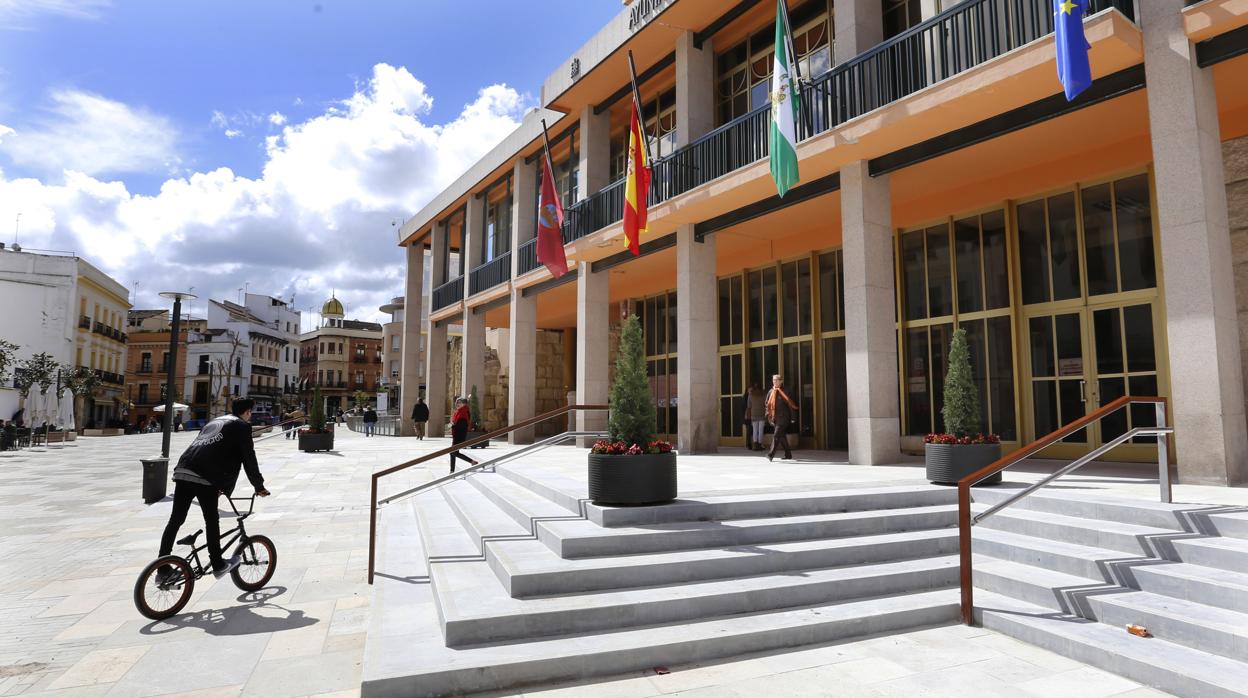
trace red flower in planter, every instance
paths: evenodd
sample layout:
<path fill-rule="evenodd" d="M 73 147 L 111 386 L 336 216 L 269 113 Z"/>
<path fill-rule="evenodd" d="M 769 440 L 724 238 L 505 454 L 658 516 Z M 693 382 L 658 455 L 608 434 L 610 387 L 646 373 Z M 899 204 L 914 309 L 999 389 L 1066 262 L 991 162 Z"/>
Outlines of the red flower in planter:
<path fill-rule="evenodd" d="M 996 444 L 1000 444 L 1000 439 L 999 435 L 993 434 L 981 434 L 957 436 L 953 434 L 943 433 L 933 433 L 925 435 L 924 439 L 924 444 L 961 445 L 973 445 Z"/>

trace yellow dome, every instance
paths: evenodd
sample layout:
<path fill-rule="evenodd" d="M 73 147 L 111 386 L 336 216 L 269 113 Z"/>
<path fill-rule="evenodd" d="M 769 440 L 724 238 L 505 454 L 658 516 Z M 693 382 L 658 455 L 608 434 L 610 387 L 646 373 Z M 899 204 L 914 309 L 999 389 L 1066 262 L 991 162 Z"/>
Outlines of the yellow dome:
<path fill-rule="evenodd" d="M 331 297 L 331 299 L 327 300 L 322 307 L 321 314 L 324 316 L 345 316 L 345 311 L 341 302 L 334 297 Z"/>

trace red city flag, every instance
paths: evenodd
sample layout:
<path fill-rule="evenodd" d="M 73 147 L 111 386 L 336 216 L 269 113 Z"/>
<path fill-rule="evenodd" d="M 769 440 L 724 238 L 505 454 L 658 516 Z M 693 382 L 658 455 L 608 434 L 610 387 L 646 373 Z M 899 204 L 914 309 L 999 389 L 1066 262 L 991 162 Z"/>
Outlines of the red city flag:
<path fill-rule="evenodd" d="M 558 278 L 567 273 L 568 267 L 562 237 L 562 229 L 564 214 L 556 189 L 553 177 L 553 168 L 547 151 L 544 161 L 540 202 L 539 206 L 536 250 L 538 262 L 545 265 L 554 278 Z"/>
<path fill-rule="evenodd" d="M 623 228 L 629 248 L 634 255 L 639 255 L 639 235 L 647 230 L 648 196 L 651 179 L 651 172 L 648 162 L 645 144 L 639 116 L 639 106 L 634 98 L 631 114 L 627 174 L 625 189 L 625 203 L 623 215 Z"/>

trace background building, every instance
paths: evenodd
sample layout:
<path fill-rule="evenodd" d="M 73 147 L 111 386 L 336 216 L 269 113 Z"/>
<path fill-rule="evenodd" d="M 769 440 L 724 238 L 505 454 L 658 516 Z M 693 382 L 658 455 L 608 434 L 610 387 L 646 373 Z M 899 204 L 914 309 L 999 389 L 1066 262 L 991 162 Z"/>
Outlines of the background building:
<path fill-rule="evenodd" d="M 127 422 L 133 425 L 147 425 L 152 417 L 161 418 L 154 408 L 165 403 L 165 391 L 167 379 L 171 330 L 169 310 L 131 310 L 128 314 L 127 328 L 128 356 L 125 374 L 126 402 L 130 408 Z M 175 401 L 186 404 L 189 392 L 185 386 L 185 377 L 188 373 L 187 354 L 188 339 L 194 337 L 203 330 L 206 323 L 203 319 L 196 320 L 184 315 L 180 323 L 177 361 L 175 369 Z M 193 418 L 192 414 L 184 416 L 184 421 Z"/>
<path fill-rule="evenodd" d="M 78 417 L 78 426 L 99 425 L 121 419 L 124 410 L 123 391 L 127 349 L 124 325 L 130 306 L 127 289 L 83 259 L 70 253 L 2 249 L 0 256 L 0 337 L 20 345 L 16 355 L 19 360 L 44 351 L 63 364 L 88 367 L 96 371 L 103 381 L 93 398 L 87 399 Z M 9 378 L 0 389 L 0 417 L 9 418 L 18 407 L 18 394 L 12 387 L 11 371 Z"/>
<path fill-rule="evenodd" d="M 345 319 L 345 307 L 336 297 L 331 297 L 321 308 L 321 327 L 303 334 L 300 339 L 301 382 L 303 402 L 310 405 L 314 389 L 319 385 L 327 410 L 349 409 L 354 406 L 356 392 L 364 392 L 367 403 L 374 404 L 384 370 L 383 327 L 377 323 Z"/>

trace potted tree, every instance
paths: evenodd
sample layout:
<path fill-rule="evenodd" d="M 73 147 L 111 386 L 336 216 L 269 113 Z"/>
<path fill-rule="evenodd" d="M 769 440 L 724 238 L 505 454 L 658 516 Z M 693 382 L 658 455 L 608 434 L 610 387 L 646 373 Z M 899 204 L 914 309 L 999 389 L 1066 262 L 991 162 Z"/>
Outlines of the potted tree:
<path fill-rule="evenodd" d="M 1001 453 L 1000 438 L 994 434 L 985 434 L 980 430 L 981 416 L 978 394 L 972 379 L 967 332 L 960 328 L 954 331 L 949 352 L 949 363 L 944 385 L 944 403 L 942 409 L 945 432 L 929 434 L 924 438 L 926 471 L 927 479 L 936 484 L 955 484 L 962 478 L 979 470 L 1000 458 Z M 1001 482 L 1001 474 L 997 473 L 980 484 L 995 484 Z"/>
<path fill-rule="evenodd" d="M 469 395 L 470 427 L 466 437 L 469 440 L 485 435 L 487 431 L 484 426 L 481 414 L 477 386 L 473 385 Z M 475 449 L 487 447 L 490 443 L 486 441 L 471 447 Z"/>
<path fill-rule="evenodd" d="M 334 435 L 332 428 L 327 427 L 324 403 L 320 389 L 318 386 L 314 391 L 311 409 L 308 421 L 308 426 L 300 430 L 298 436 L 298 449 L 307 452 L 328 451 L 333 449 Z"/>
<path fill-rule="evenodd" d="M 75 367 L 65 364 L 62 368 L 63 381 L 73 397 L 73 416 L 75 426 L 80 423 L 79 400 L 83 401 L 84 406 L 86 400 L 92 398 L 101 381 L 100 377 L 91 369 L 81 366 Z"/>
<path fill-rule="evenodd" d="M 618 350 L 615 381 L 611 388 L 608 439 L 596 441 L 588 457 L 589 498 L 596 504 L 621 505 L 641 505 L 667 503 L 677 497 L 677 455 L 669 442 L 654 439 L 656 413 L 647 378 L 641 325 L 636 316 L 632 315 L 624 322 Z"/>

